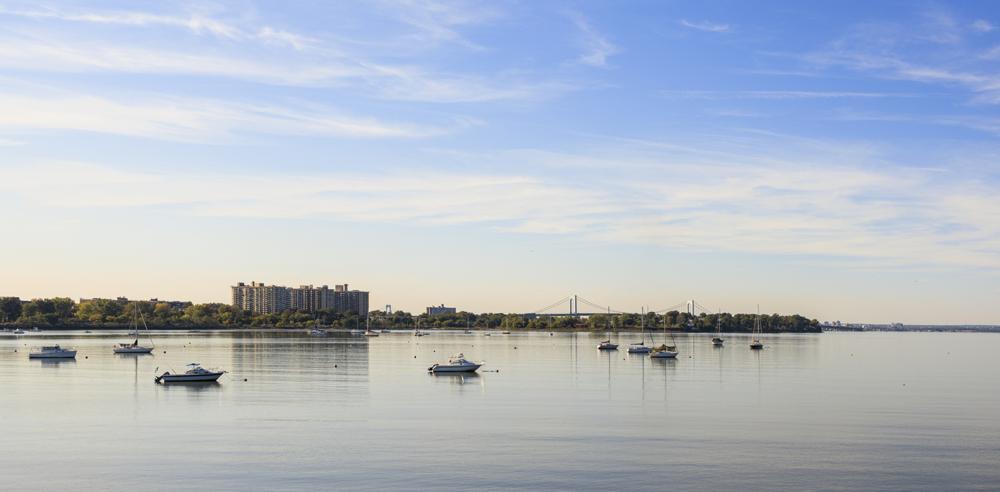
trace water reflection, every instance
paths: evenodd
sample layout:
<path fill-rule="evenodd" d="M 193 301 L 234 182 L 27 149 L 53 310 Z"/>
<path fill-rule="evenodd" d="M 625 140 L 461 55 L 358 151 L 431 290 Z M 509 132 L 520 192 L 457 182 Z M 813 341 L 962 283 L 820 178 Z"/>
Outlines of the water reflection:
<path fill-rule="evenodd" d="M 76 360 L 72 358 L 53 358 L 49 359 L 29 359 L 32 361 L 38 361 L 42 367 L 48 367 L 69 366 L 76 365 Z"/>

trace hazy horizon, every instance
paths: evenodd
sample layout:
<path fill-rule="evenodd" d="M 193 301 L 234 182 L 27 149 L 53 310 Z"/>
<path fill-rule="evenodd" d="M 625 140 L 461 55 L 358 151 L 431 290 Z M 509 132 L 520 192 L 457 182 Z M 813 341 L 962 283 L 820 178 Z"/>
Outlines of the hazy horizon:
<path fill-rule="evenodd" d="M 328 4 L 244 3 L 204 6 L 179 1 L 143 6 L 122 2 L 11 2 L 0 7 L 0 206 L 7 212 L 0 250 L 0 297 L 117 297 L 229 302 L 229 287 L 240 281 L 294 286 L 344 284 L 371 292 L 370 306 L 417 311 L 440 303 L 475 312 L 530 312 L 574 293 L 621 310 L 657 309 L 693 299 L 715 311 L 796 314 L 828 321 L 927 324 L 1000 324 L 1000 186 L 1000 117 L 1000 12 L 990 3 L 841 2 L 833 4 L 715 2 L 711 4 L 512 2 L 382 0 Z"/>

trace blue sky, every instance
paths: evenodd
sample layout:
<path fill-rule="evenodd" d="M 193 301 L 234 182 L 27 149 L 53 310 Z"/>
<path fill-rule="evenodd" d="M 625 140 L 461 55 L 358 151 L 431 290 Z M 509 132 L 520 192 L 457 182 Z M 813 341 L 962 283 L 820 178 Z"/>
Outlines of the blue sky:
<path fill-rule="evenodd" d="M 0 197 L 6 231 L 0 243 L 0 296 L 131 296 L 225 302 L 232 282 L 253 280 L 290 285 L 347 283 L 373 292 L 373 304 L 412 310 L 440 302 L 472 310 L 530 311 L 574 292 L 617 309 L 659 308 L 694 298 L 702 305 L 732 311 L 798 312 L 825 320 L 998 323 L 1000 286 L 1000 145 L 1000 9 L 988 2 L 469 2 L 384 0 L 369 2 L 164 2 L 148 5 L 108 2 L 0 2 Z"/>

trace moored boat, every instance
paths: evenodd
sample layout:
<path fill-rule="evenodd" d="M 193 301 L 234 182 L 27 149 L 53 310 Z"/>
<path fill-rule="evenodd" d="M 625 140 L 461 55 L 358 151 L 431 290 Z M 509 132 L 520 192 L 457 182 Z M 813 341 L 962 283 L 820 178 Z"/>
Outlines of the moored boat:
<path fill-rule="evenodd" d="M 462 353 L 451 356 L 446 364 L 434 364 L 428 368 L 428 371 L 432 373 L 455 372 L 475 372 L 482 366 L 483 362 L 475 362 L 465 359 Z"/>
<path fill-rule="evenodd" d="M 158 383 L 172 383 L 195 382 L 215 382 L 227 371 L 217 370 L 210 370 L 202 368 L 200 364 L 196 363 L 191 363 L 186 366 L 190 369 L 181 374 L 173 374 L 169 372 L 165 372 L 159 376 L 154 377 L 154 381 Z"/>
<path fill-rule="evenodd" d="M 133 343 L 119 343 L 113 347 L 114 354 L 151 354 L 154 348 L 153 346 L 141 346 L 139 343 L 139 322 L 141 319 L 143 327 L 146 331 L 148 337 L 148 327 L 145 322 L 144 317 L 139 308 L 139 304 L 134 302 L 134 307 L 132 319 L 132 325 L 129 334 L 135 337 Z"/>
<path fill-rule="evenodd" d="M 29 353 L 29 359 L 75 359 L 77 352 L 76 350 L 72 349 L 63 348 L 58 345 L 51 346 L 43 346 Z"/>
<path fill-rule="evenodd" d="M 753 338 L 749 348 L 752 350 L 758 350 L 763 349 L 764 346 L 762 342 L 759 340 L 761 332 L 760 319 L 760 309 L 758 304 L 758 312 L 755 321 L 753 331 Z"/>

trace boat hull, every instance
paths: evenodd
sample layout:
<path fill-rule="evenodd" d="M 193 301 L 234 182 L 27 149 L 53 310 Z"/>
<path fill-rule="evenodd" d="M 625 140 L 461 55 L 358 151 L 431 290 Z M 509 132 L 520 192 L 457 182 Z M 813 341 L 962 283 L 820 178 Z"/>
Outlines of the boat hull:
<path fill-rule="evenodd" d="M 596 347 L 600 350 L 604 350 L 611 351 L 616 350 L 618 349 L 618 345 L 614 344 L 601 344 Z"/>
<path fill-rule="evenodd" d="M 113 349 L 115 354 L 151 354 L 154 348 L 152 347 L 131 347 L 123 348 L 117 347 Z"/>
<path fill-rule="evenodd" d="M 435 364 L 428 369 L 431 373 L 447 373 L 470 372 L 476 372 L 481 366 L 481 364 L 477 364 L 456 366 Z"/>
<path fill-rule="evenodd" d="M 650 358 L 665 359 L 675 359 L 678 354 L 677 352 L 667 351 L 660 351 L 658 352 L 654 352 L 650 354 Z"/>
<path fill-rule="evenodd" d="M 219 372 L 217 373 L 211 373 L 192 375 L 183 374 L 169 375 L 165 374 L 155 378 L 156 382 L 161 383 L 174 383 L 197 382 L 213 382 L 218 380 L 225 372 Z"/>
<path fill-rule="evenodd" d="M 75 351 L 65 351 L 58 353 L 29 353 L 29 359 L 75 359 L 77 352 Z"/>

